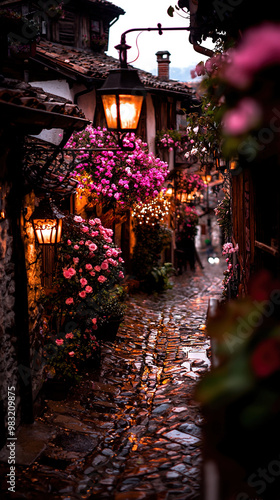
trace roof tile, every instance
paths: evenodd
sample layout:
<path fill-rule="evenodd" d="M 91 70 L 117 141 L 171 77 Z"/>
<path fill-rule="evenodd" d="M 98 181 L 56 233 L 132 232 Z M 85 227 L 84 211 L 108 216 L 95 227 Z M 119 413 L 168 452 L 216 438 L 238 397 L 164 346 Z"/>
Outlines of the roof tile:
<path fill-rule="evenodd" d="M 3 78 L 0 82 L 0 101 L 12 104 L 16 104 L 22 106 L 35 109 L 40 109 L 74 117 L 85 118 L 84 113 L 79 109 L 77 105 L 72 104 L 69 100 L 59 97 L 59 102 L 57 102 L 58 96 L 53 95 L 46 92 L 41 88 L 33 87 L 31 85 L 18 80 Z"/>
<path fill-rule="evenodd" d="M 55 64 L 86 77 L 105 80 L 110 70 L 119 68 L 119 60 L 103 53 L 96 53 L 86 50 L 63 46 L 49 41 L 41 40 L 37 47 L 37 55 L 43 57 L 44 61 L 50 60 L 55 60 Z M 194 93 L 187 83 L 173 80 L 163 81 L 157 77 L 148 72 L 138 69 L 139 76 L 146 88 L 152 88 L 166 90 L 172 92 L 178 92 L 190 95 Z"/>

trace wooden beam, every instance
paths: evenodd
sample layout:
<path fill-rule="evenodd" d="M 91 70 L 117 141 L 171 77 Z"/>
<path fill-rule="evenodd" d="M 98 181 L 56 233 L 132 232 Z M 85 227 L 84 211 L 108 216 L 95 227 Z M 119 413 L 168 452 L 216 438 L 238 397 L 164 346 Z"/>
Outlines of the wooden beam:
<path fill-rule="evenodd" d="M 255 241 L 255 247 L 260 248 L 260 249 L 269 253 L 273 255 L 274 256 L 278 255 L 279 253 L 278 249 L 272 247 L 256 240 Z"/>

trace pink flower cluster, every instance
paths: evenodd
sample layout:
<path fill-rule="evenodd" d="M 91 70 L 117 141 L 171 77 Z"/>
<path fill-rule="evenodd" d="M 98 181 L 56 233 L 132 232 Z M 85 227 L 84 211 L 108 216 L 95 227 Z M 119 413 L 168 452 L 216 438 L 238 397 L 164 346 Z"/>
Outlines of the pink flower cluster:
<path fill-rule="evenodd" d="M 236 107 L 227 111 L 224 115 L 222 124 L 225 133 L 236 136 L 246 133 L 260 124 L 260 121 L 262 117 L 262 110 L 260 106 L 255 99 L 249 97 L 245 97 L 239 101 Z"/>
<path fill-rule="evenodd" d="M 167 133 L 162 136 L 162 137 L 158 142 L 158 146 L 160 146 L 166 148 L 170 151 L 171 151 L 175 148 L 173 147 L 180 147 L 181 145 L 180 141 L 176 141 Z"/>
<path fill-rule="evenodd" d="M 147 144 L 143 142 L 132 134 L 128 134 L 127 139 L 129 145 L 132 139 L 136 145 L 135 151 L 105 151 L 92 153 L 87 150 L 92 146 L 105 147 L 115 146 L 114 137 L 108 133 L 107 129 L 95 129 L 91 126 L 87 126 L 86 130 L 74 134 L 65 146 L 67 148 L 84 148 L 83 152 L 79 155 L 75 171 L 73 173 L 74 178 L 78 181 L 79 188 L 83 190 L 88 190 L 98 196 L 102 196 L 121 204 L 134 202 L 137 203 L 146 201 L 147 199 L 156 197 L 164 183 L 168 172 L 168 165 L 152 154 L 147 152 Z"/>
<path fill-rule="evenodd" d="M 230 242 L 223 244 L 222 255 L 230 254 L 238 252 L 239 248 L 238 244 L 235 245 L 237 246 L 232 246 L 234 245 Z"/>
<path fill-rule="evenodd" d="M 267 22 L 258 27 L 253 27 L 245 32 L 240 44 L 236 49 L 232 51 L 231 56 L 230 64 L 227 64 L 224 70 L 224 78 L 232 85 L 240 89 L 245 89 L 251 85 L 257 73 L 266 67 L 280 64 L 280 25 L 271 22 Z"/>
<path fill-rule="evenodd" d="M 191 77 L 193 78 L 200 77 L 206 75 L 213 77 L 219 70 L 224 63 L 229 61 L 229 54 L 225 52 L 225 53 L 220 54 L 216 54 L 210 58 L 205 62 L 201 62 L 197 64 L 194 70 L 191 70 Z"/>
<path fill-rule="evenodd" d="M 232 263 L 228 262 L 227 268 L 224 272 L 223 274 L 224 274 L 223 284 L 222 288 L 224 288 L 226 289 L 231 280 L 234 278 L 234 269 Z"/>
<path fill-rule="evenodd" d="M 185 218 L 187 226 L 188 227 L 197 226 L 198 224 L 198 215 L 194 207 L 186 206 L 184 210 L 185 212 Z"/>
<path fill-rule="evenodd" d="M 100 291 L 100 286 L 108 285 L 112 286 L 120 281 L 124 277 L 122 264 L 124 262 L 121 256 L 121 250 L 115 246 L 112 239 L 113 231 L 102 226 L 100 219 L 96 218 L 88 221 L 79 216 L 75 216 L 73 220 L 72 236 L 67 235 L 60 244 L 64 265 L 60 279 L 61 284 L 67 292 L 67 296 L 64 303 L 75 310 L 81 299 L 85 299 Z"/>
<path fill-rule="evenodd" d="M 194 191 L 197 192 L 202 191 L 206 186 L 200 176 L 196 174 L 190 174 L 183 172 L 180 177 L 179 182 L 179 189 L 181 189 L 186 193 L 190 193 Z"/>

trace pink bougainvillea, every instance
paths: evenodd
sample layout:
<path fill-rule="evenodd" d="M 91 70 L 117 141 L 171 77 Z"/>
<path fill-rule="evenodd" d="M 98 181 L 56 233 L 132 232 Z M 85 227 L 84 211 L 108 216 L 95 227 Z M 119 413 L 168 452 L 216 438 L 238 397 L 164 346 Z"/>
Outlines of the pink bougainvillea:
<path fill-rule="evenodd" d="M 187 194 L 201 192 L 204 188 L 205 190 L 206 185 L 200 176 L 196 174 L 190 174 L 184 171 L 179 174 L 177 181 L 177 190 L 183 193 Z"/>
<path fill-rule="evenodd" d="M 146 201 L 157 196 L 168 174 L 168 165 L 147 151 L 147 144 L 132 134 L 128 134 L 126 140 L 128 145 L 132 139 L 136 146 L 134 151 L 101 151 L 96 152 L 88 151 L 90 147 L 116 147 L 115 137 L 106 130 L 100 128 L 95 129 L 90 125 L 85 130 L 74 134 L 69 140 L 65 148 L 85 148 L 78 156 L 76 167 L 72 175 L 78 182 L 78 188 L 82 191 L 88 191 L 97 198 L 101 197 L 105 200 L 123 206 Z"/>

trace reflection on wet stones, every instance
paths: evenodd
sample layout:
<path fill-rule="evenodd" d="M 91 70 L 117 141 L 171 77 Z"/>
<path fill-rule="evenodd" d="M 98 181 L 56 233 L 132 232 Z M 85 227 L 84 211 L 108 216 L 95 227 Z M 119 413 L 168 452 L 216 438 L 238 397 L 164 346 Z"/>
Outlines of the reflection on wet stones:
<path fill-rule="evenodd" d="M 209 341 L 202 326 L 205 322 L 208 298 L 214 291 L 218 292 L 223 276 L 207 277 L 210 271 L 198 269 L 195 274 L 184 274 L 176 278 L 174 288 L 157 297 L 141 294 L 130 297 L 125 320 L 114 343 L 103 343 L 101 364 L 98 372 L 85 374 L 82 384 L 74 389 L 63 403 L 49 402 L 49 409 L 41 418 L 41 422 L 50 423 L 57 427 L 57 437 L 48 443 L 41 461 L 18 475 L 17 482 L 19 493 L 24 492 L 24 498 L 32 500 L 38 498 L 65 499 L 164 500 L 194 500 L 199 499 L 201 455 L 200 445 L 202 417 L 192 395 L 199 372 L 208 366 Z M 59 462 L 43 463 L 45 457 Z"/>

